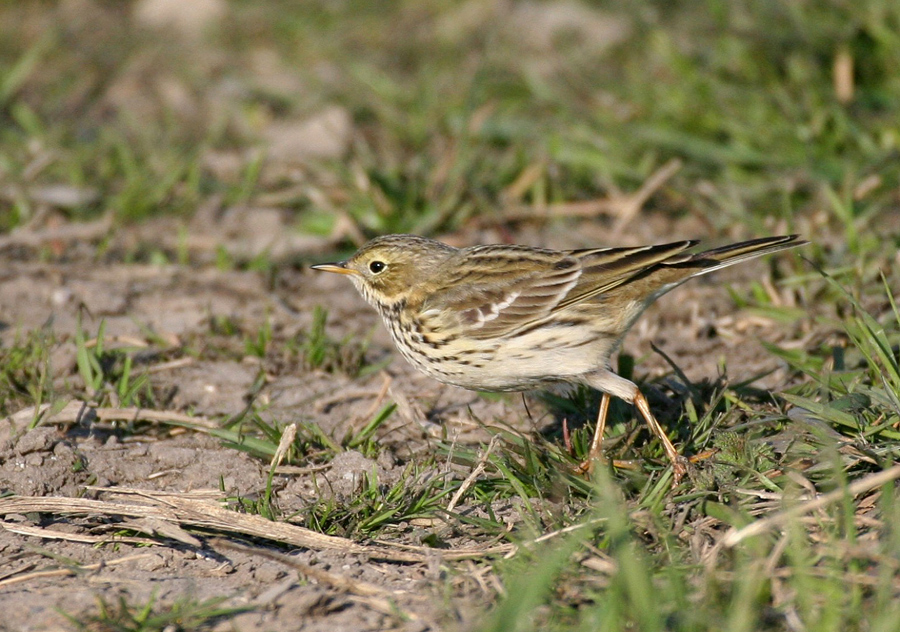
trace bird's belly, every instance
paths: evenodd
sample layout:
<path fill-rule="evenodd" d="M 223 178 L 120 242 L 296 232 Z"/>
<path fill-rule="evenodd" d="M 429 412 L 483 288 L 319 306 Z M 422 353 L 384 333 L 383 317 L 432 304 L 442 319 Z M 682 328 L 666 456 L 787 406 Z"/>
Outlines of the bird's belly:
<path fill-rule="evenodd" d="M 571 332 L 563 328 L 547 327 L 522 335 L 486 340 L 456 338 L 442 341 L 440 345 L 429 345 L 418 339 L 403 335 L 391 328 L 392 337 L 401 355 L 421 372 L 439 381 L 472 390 L 495 391 L 518 391 L 538 388 L 551 382 L 578 381 L 579 376 L 607 365 L 613 345 L 587 331 Z"/>

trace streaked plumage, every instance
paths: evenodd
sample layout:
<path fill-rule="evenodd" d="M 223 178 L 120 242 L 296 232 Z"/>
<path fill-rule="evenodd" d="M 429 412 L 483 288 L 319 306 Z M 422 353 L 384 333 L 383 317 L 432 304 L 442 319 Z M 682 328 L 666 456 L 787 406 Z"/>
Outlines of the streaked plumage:
<path fill-rule="evenodd" d="M 642 247 L 559 251 L 512 245 L 489 245 L 458 249 L 439 242 L 414 235 L 389 235 L 371 240 L 345 262 L 317 265 L 312 268 L 347 274 L 365 299 L 379 311 L 401 354 L 419 370 L 442 382 L 474 390 L 521 391 L 560 381 L 590 385 L 604 393 L 595 445 L 599 449 L 609 394 L 636 404 L 653 432 L 659 436 L 675 466 L 676 479 L 684 472 L 684 466 L 635 385 L 612 372 L 608 361 L 627 331 L 652 301 L 690 278 L 752 258 L 804 244 L 796 235 L 756 239 L 695 254 L 684 252 L 699 242 L 685 241 Z"/>

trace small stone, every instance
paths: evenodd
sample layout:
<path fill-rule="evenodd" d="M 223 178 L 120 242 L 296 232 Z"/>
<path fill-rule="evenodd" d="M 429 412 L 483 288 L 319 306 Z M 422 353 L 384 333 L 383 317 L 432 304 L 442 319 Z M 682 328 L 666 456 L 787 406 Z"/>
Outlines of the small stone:
<path fill-rule="evenodd" d="M 16 444 L 15 450 L 18 454 L 23 455 L 39 451 L 49 451 L 59 439 L 59 435 L 55 429 L 43 426 L 40 426 L 29 431 L 20 438 Z"/>

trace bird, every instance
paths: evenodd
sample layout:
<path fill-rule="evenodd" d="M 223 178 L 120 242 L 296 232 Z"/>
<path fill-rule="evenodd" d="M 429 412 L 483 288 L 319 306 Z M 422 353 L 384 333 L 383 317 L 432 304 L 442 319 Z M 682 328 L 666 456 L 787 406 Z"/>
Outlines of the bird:
<path fill-rule="evenodd" d="M 609 360 L 618 349 L 626 333 L 653 301 L 688 280 L 753 258 L 807 244 L 796 234 L 753 239 L 696 253 L 686 252 L 700 242 L 694 239 L 647 246 L 560 250 L 503 244 L 457 248 L 429 238 L 408 234 L 394 234 L 372 238 L 347 260 L 313 265 L 311 269 L 347 275 L 361 295 L 381 316 L 399 353 L 420 371 L 441 382 L 471 390 L 500 392 L 538 389 L 559 382 L 592 387 L 602 393 L 597 421 L 588 455 L 576 470 L 585 473 L 602 454 L 602 442 L 611 396 L 634 405 L 672 463 L 675 486 L 687 472 L 687 464 L 652 413 L 646 398 L 633 382 L 614 373 Z"/>

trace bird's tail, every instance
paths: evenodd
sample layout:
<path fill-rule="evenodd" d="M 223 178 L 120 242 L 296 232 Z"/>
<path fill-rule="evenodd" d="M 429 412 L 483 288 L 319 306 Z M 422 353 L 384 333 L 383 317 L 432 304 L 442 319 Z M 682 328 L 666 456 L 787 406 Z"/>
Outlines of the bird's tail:
<path fill-rule="evenodd" d="M 689 276 L 697 276 L 739 263 L 749 259 L 803 245 L 809 243 L 796 235 L 791 235 L 762 238 L 741 242 L 709 250 L 692 255 L 681 262 L 663 263 L 675 267 L 694 268 L 694 272 Z"/>
<path fill-rule="evenodd" d="M 729 245 L 694 254 L 686 253 L 675 255 L 664 260 L 649 268 L 633 279 L 623 291 L 636 292 L 647 304 L 693 277 L 703 275 L 753 258 L 806 244 L 798 235 L 787 235 L 750 240 Z M 636 283 L 640 278 L 643 282 Z"/>

